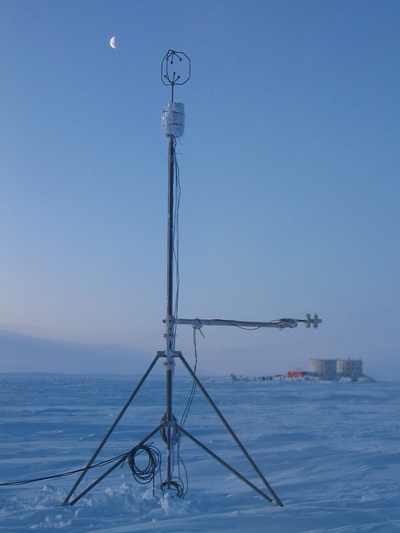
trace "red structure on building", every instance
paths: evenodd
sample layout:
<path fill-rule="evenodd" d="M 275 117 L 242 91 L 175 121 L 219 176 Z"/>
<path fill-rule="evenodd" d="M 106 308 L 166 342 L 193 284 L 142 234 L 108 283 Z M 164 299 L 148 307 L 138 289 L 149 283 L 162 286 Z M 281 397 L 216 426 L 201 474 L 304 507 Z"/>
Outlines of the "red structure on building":
<path fill-rule="evenodd" d="M 303 378 L 307 376 L 309 372 L 305 371 L 288 371 L 287 373 L 287 377 L 290 378 Z"/>

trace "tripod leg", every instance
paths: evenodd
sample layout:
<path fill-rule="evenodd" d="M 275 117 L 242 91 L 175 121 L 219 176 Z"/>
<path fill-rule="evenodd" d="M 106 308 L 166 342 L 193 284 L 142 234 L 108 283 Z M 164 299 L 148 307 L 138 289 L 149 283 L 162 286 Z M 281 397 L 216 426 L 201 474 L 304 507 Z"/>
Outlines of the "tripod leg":
<path fill-rule="evenodd" d="M 260 495 L 264 498 L 271 503 L 274 503 L 274 500 L 266 494 L 251 482 L 212 451 L 193 436 L 181 426 L 177 425 L 178 430 L 185 435 L 197 445 L 205 451 L 236 476 L 249 486 Z"/>
<path fill-rule="evenodd" d="M 128 454 L 122 458 L 105 472 L 89 486 L 70 502 L 68 504 L 71 506 L 75 504 L 78 501 L 94 487 L 107 476 L 126 460 L 126 457 L 130 454 Z M 139 447 L 141 446 L 164 426 L 161 424 L 155 429 L 137 445 Z M 63 505 L 66 505 L 65 501 Z"/>
<path fill-rule="evenodd" d="M 150 365 L 148 369 L 133 392 L 130 397 L 110 428 L 100 444 L 87 464 L 85 468 L 74 485 L 65 499 L 62 505 L 65 506 L 69 504 L 69 501 L 72 495 L 84 477 L 99 453 L 107 441 L 109 437 L 117 425 L 132 401 L 138 392 L 150 373 L 160 356 L 159 352 Z"/>
<path fill-rule="evenodd" d="M 181 353 L 177 352 L 178 356 L 189 373 L 195 381 L 197 385 L 216 413 L 232 437 L 259 477 L 263 483 L 267 488 L 273 497 L 274 500 L 278 506 L 283 506 L 283 504 L 270 485 L 242 444 L 232 429 L 207 392 Z"/>

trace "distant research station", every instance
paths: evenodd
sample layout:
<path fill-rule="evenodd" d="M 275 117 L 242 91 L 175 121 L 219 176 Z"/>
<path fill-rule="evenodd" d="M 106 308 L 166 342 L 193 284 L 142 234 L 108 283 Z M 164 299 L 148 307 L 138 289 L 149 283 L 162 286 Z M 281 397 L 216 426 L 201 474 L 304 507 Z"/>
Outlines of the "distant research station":
<path fill-rule="evenodd" d="M 297 370 L 289 371 L 285 374 L 258 377 L 254 377 L 255 381 L 294 380 L 314 380 L 351 381 L 363 381 L 374 382 L 375 380 L 363 373 L 363 361 L 360 359 L 315 359 L 313 358 L 309 360 L 309 371 Z M 232 381 L 249 381 L 249 378 L 230 374 Z"/>
<path fill-rule="evenodd" d="M 355 381 L 364 377 L 363 370 L 363 361 L 360 359 L 309 359 L 309 371 L 289 371 L 287 374 L 287 378 L 316 377 L 323 379 L 333 380 L 343 378 L 348 378 Z"/>

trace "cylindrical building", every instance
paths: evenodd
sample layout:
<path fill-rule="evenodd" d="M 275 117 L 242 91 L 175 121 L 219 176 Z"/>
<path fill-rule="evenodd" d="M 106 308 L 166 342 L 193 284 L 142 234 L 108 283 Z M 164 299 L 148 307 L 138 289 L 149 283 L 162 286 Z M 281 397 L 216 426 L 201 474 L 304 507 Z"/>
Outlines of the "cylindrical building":
<path fill-rule="evenodd" d="M 336 377 L 336 371 L 337 373 L 336 364 L 336 359 L 309 359 L 309 370 L 311 374 L 327 379 L 332 379 Z"/>
<path fill-rule="evenodd" d="M 338 377 L 348 377 L 352 379 L 357 379 L 363 376 L 363 363 L 361 359 L 357 360 L 353 360 L 349 358 L 345 360 L 341 359 L 337 359 L 337 367 L 336 369 Z"/>

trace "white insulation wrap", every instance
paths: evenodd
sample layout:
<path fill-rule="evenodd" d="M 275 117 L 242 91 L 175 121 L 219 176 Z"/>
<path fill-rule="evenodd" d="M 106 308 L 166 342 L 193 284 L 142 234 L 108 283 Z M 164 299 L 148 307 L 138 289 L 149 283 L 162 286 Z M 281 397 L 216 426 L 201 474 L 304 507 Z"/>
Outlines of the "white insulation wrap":
<path fill-rule="evenodd" d="M 182 137 L 184 133 L 185 122 L 184 105 L 183 103 L 173 102 L 169 102 L 164 108 L 162 112 L 161 118 L 162 130 L 164 135 L 167 136 L 172 135 L 177 138 Z"/>

